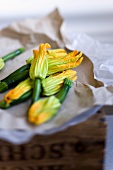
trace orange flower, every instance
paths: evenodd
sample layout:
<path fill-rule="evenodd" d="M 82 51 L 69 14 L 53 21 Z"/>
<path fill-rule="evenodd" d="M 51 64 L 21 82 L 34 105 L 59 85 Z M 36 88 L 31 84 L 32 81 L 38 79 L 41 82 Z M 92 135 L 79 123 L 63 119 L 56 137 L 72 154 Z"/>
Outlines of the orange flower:
<path fill-rule="evenodd" d="M 34 58 L 32 62 L 31 61 L 30 74 L 30 78 L 33 79 L 37 78 L 44 79 L 46 77 L 48 70 L 48 63 L 46 55 L 46 48 L 50 48 L 51 47 L 50 45 L 46 43 L 47 44 L 40 44 L 39 48 L 39 52 L 38 50 L 33 50 Z"/>
<path fill-rule="evenodd" d="M 52 96 L 47 98 L 41 99 L 39 100 L 34 103 L 30 108 L 28 114 L 28 121 L 31 123 L 38 125 L 43 123 L 47 121 L 54 116 L 57 112 L 61 105 L 61 104 L 58 99 L 54 96 Z"/>
<path fill-rule="evenodd" d="M 76 71 L 74 70 L 67 70 L 65 71 L 61 72 L 63 73 L 57 73 L 48 77 L 47 78 L 42 80 L 43 94 L 44 95 L 49 96 L 54 94 L 58 92 L 61 88 L 64 82 L 65 77 L 66 78 L 69 78 L 73 81 L 77 78 L 76 73 Z"/>
<path fill-rule="evenodd" d="M 73 68 L 74 68 L 80 65 L 83 60 L 82 53 L 83 52 L 81 52 L 77 54 L 77 51 L 73 51 L 75 52 L 72 52 L 68 54 L 60 59 L 58 58 L 57 60 L 57 58 L 52 60 L 48 60 L 48 75 L 49 75 L 59 72 Z M 78 55 L 75 55 L 76 54 Z"/>
<path fill-rule="evenodd" d="M 24 94 L 33 88 L 33 81 L 29 78 L 27 78 L 27 79 L 18 84 L 15 88 L 11 90 L 5 95 L 4 99 L 7 104 L 9 104 L 14 100 L 15 100 L 19 98 Z"/>

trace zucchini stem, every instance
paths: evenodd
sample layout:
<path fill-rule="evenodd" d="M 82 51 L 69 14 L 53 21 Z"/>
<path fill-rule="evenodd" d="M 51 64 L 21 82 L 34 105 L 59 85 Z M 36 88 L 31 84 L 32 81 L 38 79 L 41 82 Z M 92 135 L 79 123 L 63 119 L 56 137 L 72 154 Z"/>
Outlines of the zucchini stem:
<path fill-rule="evenodd" d="M 64 101 L 66 97 L 68 92 L 72 85 L 72 80 L 71 80 L 68 78 L 67 77 L 64 81 L 64 83 L 61 89 L 56 95 L 56 96 L 59 100 L 60 103 L 64 103 L 62 102 Z"/>
<path fill-rule="evenodd" d="M 41 92 L 41 82 L 40 78 L 36 78 L 34 81 L 34 86 L 33 91 L 31 104 L 32 104 L 38 100 L 40 96 Z"/>

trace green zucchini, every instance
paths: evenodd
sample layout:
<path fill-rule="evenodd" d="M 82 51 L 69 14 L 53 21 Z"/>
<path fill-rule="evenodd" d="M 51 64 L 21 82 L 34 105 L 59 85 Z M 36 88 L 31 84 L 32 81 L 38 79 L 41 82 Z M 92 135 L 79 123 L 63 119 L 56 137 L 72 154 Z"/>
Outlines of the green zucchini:
<path fill-rule="evenodd" d="M 41 92 L 41 80 L 38 78 L 37 77 L 34 81 L 34 86 L 33 91 L 31 104 L 32 104 L 38 100 L 40 96 Z"/>
<path fill-rule="evenodd" d="M 19 83 L 20 82 L 26 79 L 29 75 L 29 70 L 26 70 L 21 73 L 18 73 L 18 72 L 13 76 L 12 76 L 6 80 L 1 82 L 0 85 L 0 93 L 2 93 L 6 91 L 12 87 L 13 87 Z"/>
<path fill-rule="evenodd" d="M 13 77 L 14 77 L 18 74 L 24 71 L 29 69 L 30 68 L 30 64 L 25 64 L 27 65 L 24 65 L 16 70 L 12 73 L 3 79 L 2 78 L 1 82 L 5 82 L 9 80 Z"/>
<path fill-rule="evenodd" d="M 54 96 L 58 98 L 60 103 L 64 103 L 62 102 L 64 101 L 66 97 L 68 92 L 72 85 L 72 80 L 71 80 L 68 78 L 67 77 L 64 81 L 64 83 L 61 89 L 56 95 L 57 96 Z"/>
<path fill-rule="evenodd" d="M 10 59 L 15 57 L 25 51 L 25 48 L 20 48 L 2 57 L 3 61 L 5 62 Z"/>
<path fill-rule="evenodd" d="M 32 94 L 32 90 L 29 90 L 29 91 L 22 95 L 19 99 L 15 100 L 14 100 L 9 104 L 7 104 L 4 100 L 0 101 L 0 108 L 5 109 L 9 108 L 10 107 L 18 104 L 28 100 L 28 98 L 29 100 Z"/>

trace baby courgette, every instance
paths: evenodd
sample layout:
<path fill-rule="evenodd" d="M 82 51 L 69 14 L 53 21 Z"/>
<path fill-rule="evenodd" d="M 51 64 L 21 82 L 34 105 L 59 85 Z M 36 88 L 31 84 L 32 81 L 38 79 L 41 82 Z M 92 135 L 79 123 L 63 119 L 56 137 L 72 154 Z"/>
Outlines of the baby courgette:
<path fill-rule="evenodd" d="M 19 72 L 15 73 L 15 75 L 14 75 L 9 78 L 4 80 L 5 81 L 1 80 L 3 81 L 0 83 L 0 93 L 4 92 L 11 88 L 12 87 L 13 87 L 19 83 L 20 82 L 26 79 L 29 75 L 29 70 L 26 70 L 21 73 L 17 73 Z"/>

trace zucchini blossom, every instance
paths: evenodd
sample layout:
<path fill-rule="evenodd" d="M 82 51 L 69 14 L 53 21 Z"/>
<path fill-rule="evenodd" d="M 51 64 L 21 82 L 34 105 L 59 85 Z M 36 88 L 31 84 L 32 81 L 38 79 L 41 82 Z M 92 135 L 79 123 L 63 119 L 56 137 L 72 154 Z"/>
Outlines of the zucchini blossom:
<path fill-rule="evenodd" d="M 43 95 L 48 96 L 52 95 L 58 92 L 61 88 L 64 82 L 65 78 L 69 78 L 73 81 L 76 80 L 77 76 L 76 75 L 76 71 L 74 70 L 65 70 L 67 71 L 63 71 L 62 73 L 57 73 L 53 75 L 51 75 L 45 79 L 42 80 L 43 94 Z"/>
<path fill-rule="evenodd" d="M 65 55 L 60 58 L 56 58 L 52 60 L 53 59 L 48 59 L 48 75 L 49 75 L 59 72 L 69 69 L 76 67 L 80 65 L 83 59 L 82 54 L 82 52 L 77 53 L 79 52 L 76 50 L 72 52 L 67 54 L 68 55 Z"/>
<path fill-rule="evenodd" d="M 46 77 L 48 70 L 48 63 L 46 55 L 46 48 L 50 48 L 51 47 L 50 45 L 46 43 L 47 44 L 40 44 L 39 48 L 39 52 L 38 50 L 33 50 L 34 57 L 32 63 L 31 61 L 30 73 L 29 71 L 30 77 L 31 79 L 40 78 L 40 79 L 44 79 Z"/>
<path fill-rule="evenodd" d="M 33 104 L 30 108 L 28 114 L 28 121 L 31 123 L 38 125 L 43 123 L 47 121 L 53 117 L 56 113 L 60 107 L 61 105 L 61 104 L 58 99 L 54 96 L 50 96 L 52 97 L 43 98 L 45 99 L 40 99 Z"/>
<path fill-rule="evenodd" d="M 61 57 L 67 54 L 65 50 L 63 49 L 54 49 L 52 50 L 48 50 L 46 51 L 46 55 L 47 59 L 52 59 L 56 57 Z M 34 56 L 30 56 L 32 57 L 29 57 L 26 61 L 27 64 L 31 64 L 33 60 Z"/>
<path fill-rule="evenodd" d="M 29 78 L 27 78 L 27 79 L 18 84 L 15 88 L 11 90 L 5 95 L 4 99 L 6 103 L 6 105 L 10 105 L 8 104 L 12 103 L 13 100 L 17 100 L 18 99 L 24 94 L 33 88 L 33 80 L 32 80 Z"/>
<path fill-rule="evenodd" d="M 30 108 L 28 114 L 28 120 L 31 124 L 32 123 L 36 125 L 39 125 L 43 123 L 44 123 L 49 120 L 56 115 L 61 105 L 65 99 L 70 88 L 71 88 L 72 84 L 72 80 L 71 80 L 67 78 L 66 78 L 63 85 L 61 89 L 56 95 L 57 96 L 52 96 L 42 99 L 39 100 L 34 103 Z"/>
<path fill-rule="evenodd" d="M 78 52 L 78 50 L 76 50 L 67 54 L 65 50 L 63 49 L 57 49 L 55 50 L 47 50 L 45 55 L 46 55 L 48 62 L 48 71 L 47 75 L 50 75 L 58 72 L 62 72 L 62 71 L 77 67 L 78 66 L 80 65 L 83 59 L 82 54 L 82 52 Z M 26 61 L 28 64 L 33 62 L 33 58 L 35 57 L 32 56 Z"/>

